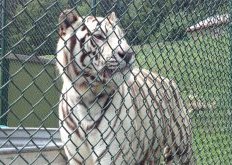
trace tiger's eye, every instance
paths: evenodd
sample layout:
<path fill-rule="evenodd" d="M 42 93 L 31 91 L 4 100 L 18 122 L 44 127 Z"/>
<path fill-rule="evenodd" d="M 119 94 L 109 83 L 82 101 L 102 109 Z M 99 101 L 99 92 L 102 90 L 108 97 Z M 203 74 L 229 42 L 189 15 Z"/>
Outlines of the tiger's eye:
<path fill-rule="evenodd" d="M 93 36 L 95 37 L 95 38 L 102 41 L 105 40 L 105 37 L 99 34 L 97 34 Z"/>

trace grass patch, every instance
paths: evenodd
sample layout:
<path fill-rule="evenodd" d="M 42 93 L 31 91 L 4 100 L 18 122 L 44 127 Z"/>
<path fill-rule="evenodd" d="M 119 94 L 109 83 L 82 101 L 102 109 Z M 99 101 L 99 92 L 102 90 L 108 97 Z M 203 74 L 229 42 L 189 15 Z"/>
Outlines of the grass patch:
<path fill-rule="evenodd" d="M 188 95 L 194 95 L 206 101 L 216 101 L 216 108 L 212 109 L 207 109 L 200 111 L 195 111 L 190 114 L 192 120 L 193 136 L 193 144 L 195 156 L 197 160 L 197 164 L 229 164 L 231 158 L 232 148 L 231 108 L 231 60 L 229 48 L 229 36 L 223 36 L 218 38 L 206 37 L 200 37 L 196 40 L 190 39 L 182 41 L 159 43 L 133 47 L 137 54 L 136 66 L 140 68 L 145 68 L 159 73 L 160 74 L 176 81 L 181 91 L 182 96 L 187 103 L 188 101 Z"/>

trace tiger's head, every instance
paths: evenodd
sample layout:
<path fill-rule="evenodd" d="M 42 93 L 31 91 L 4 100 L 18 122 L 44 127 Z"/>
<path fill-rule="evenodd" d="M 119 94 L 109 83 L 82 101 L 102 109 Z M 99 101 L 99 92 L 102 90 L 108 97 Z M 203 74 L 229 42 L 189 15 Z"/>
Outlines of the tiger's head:
<path fill-rule="evenodd" d="M 124 37 L 124 34 L 120 27 L 116 24 L 117 20 L 116 16 L 114 12 L 110 14 L 107 18 L 90 16 L 83 18 L 75 12 L 68 9 L 62 12 L 59 18 L 60 26 L 59 30 L 60 38 L 58 42 L 57 49 L 59 68 L 60 72 L 65 72 L 66 78 L 76 83 L 81 83 L 81 77 L 85 76 L 84 79 L 90 82 L 99 84 L 99 83 L 114 87 L 119 85 L 123 82 L 128 79 L 131 74 L 130 70 L 135 57 L 133 52 Z"/>

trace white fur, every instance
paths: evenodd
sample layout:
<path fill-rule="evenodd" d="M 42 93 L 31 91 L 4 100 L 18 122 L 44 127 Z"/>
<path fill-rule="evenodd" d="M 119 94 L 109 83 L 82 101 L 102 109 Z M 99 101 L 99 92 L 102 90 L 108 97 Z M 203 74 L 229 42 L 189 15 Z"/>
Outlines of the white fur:
<path fill-rule="evenodd" d="M 112 163 L 117 164 L 135 164 L 145 159 L 146 153 L 149 153 L 149 158 L 153 160 L 153 163 L 157 163 L 161 154 L 161 148 L 169 144 L 172 152 L 175 153 L 175 147 L 172 147 L 173 143 L 170 133 L 173 132 L 176 136 L 175 140 L 181 151 L 186 147 L 191 145 L 191 138 L 189 124 L 189 119 L 175 83 L 154 73 L 144 70 L 140 70 L 136 69 L 115 74 L 107 85 L 102 84 L 100 80 L 97 79 L 94 86 L 79 74 L 76 81 L 69 78 L 64 72 L 64 68 L 67 64 L 65 61 L 65 57 L 68 53 L 70 38 L 73 34 L 79 39 L 83 38 L 84 33 L 78 30 L 74 32 L 73 28 L 69 27 L 66 31 L 66 35 L 59 39 L 57 47 L 58 70 L 62 76 L 63 82 L 61 101 L 59 107 L 59 114 L 61 122 L 60 132 L 62 141 L 64 142 L 65 146 L 73 156 L 70 156 L 66 148 L 66 152 L 70 164 L 76 164 L 75 159 L 86 164 L 95 164 L 99 163 L 105 165 Z M 104 49 L 102 56 L 96 61 L 90 58 L 86 58 L 85 64 L 95 65 L 95 69 L 89 70 L 91 74 L 96 75 L 105 65 L 105 59 L 115 56 L 118 61 L 121 59 L 113 52 L 112 48 L 120 52 L 122 48 L 128 51 L 129 47 L 124 38 L 118 48 L 118 39 L 117 35 L 123 37 L 118 26 L 113 32 L 111 25 L 106 20 L 101 23 L 101 27 L 107 26 L 112 33 L 108 38 L 108 42 L 100 44 Z M 100 93 L 111 94 L 111 99 L 109 107 L 105 113 L 98 127 L 94 129 L 87 129 L 91 126 L 101 117 L 104 104 L 107 100 L 107 97 L 100 98 L 100 100 L 95 100 Z M 76 69 L 81 68 L 80 71 L 87 69 L 83 67 L 82 68 L 78 54 L 81 50 L 77 42 L 73 52 L 75 55 Z M 63 118 L 63 112 L 64 108 L 69 113 L 68 117 L 72 117 L 72 124 L 78 126 L 74 129 L 70 128 L 67 123 L 67 119 Z M 94 32 L 97 22 L 87 21 L 85 24 L 91 32 Z M 192 156 L 190 147 L 187 155 L 181 155 L 180 159 L 187 162 Z M 89 50 L 89 40 L 85 44 L 85 49 Z M 126 66 L 125 62 L 121 60 L 120 67 Z M 172 113 L 179 116 L 176 120 L 172 117 Z M 74 29 L 81 25 L 79 24 L 73 24 Z M 180 139 L 180 132 L 182 133 L 184 139 Z M 175 122 L 181 125 L 179 130 Z M 112 14 L 111 21 L 116 20 Z M 77 131 L 80 135 L 80 138 L 75 134 Z M 103 151 L 107 152 L 99 158 Z M 104 18 L 97 18 L 99 22 Z M 81 85 L 85 81 L 85 86 Z M 176 95 L 179 100 L 175 100 Z M 112 160 L 113 157 L 118 160 Z M 123 75 L 127 72 L 127 76 Z M 171 88 L 175 88 L 176 92 Z M 134 56 L 131 60 L 132 63 Z"/>

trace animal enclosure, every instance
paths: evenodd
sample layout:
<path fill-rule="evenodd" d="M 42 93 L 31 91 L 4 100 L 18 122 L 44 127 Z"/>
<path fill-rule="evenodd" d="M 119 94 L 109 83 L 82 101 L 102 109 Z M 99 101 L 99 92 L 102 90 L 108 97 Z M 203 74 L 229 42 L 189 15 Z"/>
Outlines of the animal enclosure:
<path fill-rule="evenodd" d="M 192 147 L 192 160 L 197 164 L 230 164 L 232 157 L 232 103 L 231 72 L 232 68 L 231 53 L 231 14 L 232 2 L 225 0 L 207 0 L 203 1 L 173 0 L 166 1 L 156 0 L 124 0 L 120 1 L 98 0 L 0 0 L 0 7 L 1 16 L 0 23 L 0 49 L 1 61 L 0 74 L 1 80 L 0 95 L 0 164 L 63 164 L 70 162 L 63 150 L 65 145 L 60 139 L 59 131 L 62 127 L 62 120 L 58 113 L 63 83 L 56 67 L 58 50 L 56 48 L 58 40 L 62 36 L 60 27 L 68 15 L 59 22 L 60 13 L 66 9 L 70 9 L 75 12 L 85 20 L 90 16 L 100 16 L 106 20 L 113 11 L 117 17 L 116 25 L 121 27 L 126 41 L 135 55 L 133 67 L 154 72 L 175 82 L 186 110 L 186 118 L 190 118 L 191 134 L 192 138 L 188 142 Z M 141 109 L 145 109 L 148 117 L 151 107 L 147 106 L 148 98 L 144 96 Z M 129 90 L 125 90 L 124 94 L 133 98 L 135 106 L 137 97 L 130 94 Z M 161 151 L 158 157 L 160 162 L 164 162 L 164 155 Z M 127 102 L 123 102 L 124 106 L 131 110 L 131 107 L 127 107 Z M 67 64 L 64 68 L 68 69 L 72 65 Z M 154 77 L 154 85 L 159 80 Z M 89 140 L 87 136 L 82 136 L 85 140 Z M 112 155 L 112 161 L 118 156 Z M 106 124 L 114 123 L 113 119 Z M 94 36 L 101 40 L 101 36 Z M 141 95 L 143 90 L 138 89 Z M 80 154 L 77 148 L 76 155 Z M 125 75 L 121 75 L 126 81 Z M 148 75 L 143 81 L 147 81 Z M 73 55 L 78 56 L 81 52 Z M 158 122 L 163 121 L 159 118 Z M 96 77 L 93 81 L 97 81 Z"/>

